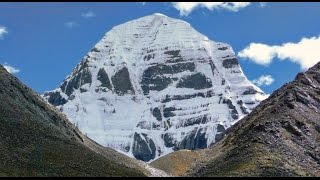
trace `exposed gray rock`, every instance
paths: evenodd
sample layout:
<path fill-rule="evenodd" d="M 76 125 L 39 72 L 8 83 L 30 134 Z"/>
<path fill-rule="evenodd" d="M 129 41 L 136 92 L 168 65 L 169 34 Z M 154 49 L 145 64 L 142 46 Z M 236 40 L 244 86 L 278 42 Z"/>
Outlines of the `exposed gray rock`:
<path fill-rule="evenodd" d="M 98 73 L 98 75 L 97 79 L 102 83 L 101 86 L 104 87 L 108 88 L 109 90 L 113 90 L 112 89 L 109 78 L 105 70 L 103 69 L 105 68 L 101 68 Z"/>
<path fill-rule="evenodd" d="M 65 89 L 65 93 L 69 96 L 71 95 L 74 90 L 75 89 L 79 89 L 79 87 L 85 84 L 90 84 L 92 83 L 91 72 L 86 68 L 85 68 L 75 74 L 73 79 L 67 83 Z M 64 87 L 64 84 L 61 86 Z M 62 90 L 65 88 L 61 88 Z"/>
<path fill-rule="evenodd" d="M 236 103 L 240 105 L 240 108 L 243 114 L 249 114 L 249 111 L 248 113 L 246 106 L 245 108 L 244 104 L 242 100 L 241 100 Z"/>
<path fill-rule="evenodd" d="M 218 132 L 215 137 L 215 142 L 217 142 L 221 140 L 225 135 L 226 133 L 226 131 L 223 125 L 219 124 L 217 126 L 217 132 Z"/>
<path fill-rule="evenodd" d="M 48 96 L 49 96 L 48 101 L 50 103 L 55 106 L 59 106 L 64 104 L 68 101 L 66 99 L 61 96 L 60 92 L 56 91 L 57 92 L 47 92 L 43 95 Z"/>
<path fill-rule="evenodd" d="M 218 50 L 222 50 L 223 51 L 228 49 L 228 47 L 219 47 Z"/>
<path fill-rule="evenodd" d="M 163 112 L 163 116 L 166 118 L 175 116 L 176 115 L 172 112 L 176 110 L 176 108 L 174 107 L 166 107 L 168 108 L 164 108 Z"/>
<path fill-rule="evenodd" d="M 205 137 L 205 133 L 202 133 L 202 130 L 204 129 L 200 128 L 197 127 L 189 133 L 188 134 L 182 141 L 175 145 L 174 149 L 176 150 L 183 149 L 188 149 L 193 150 L 201 148 L 203 148 L 207 147 L 207 138 Z"/>
<path fill-rule="evenodd" d="M 154 108 L 152 111 L 153 116 L 159 121 L 163 120 L 162 119 L 162 117 L 161 112 L 159 108 Z"/>
<path fill-rule="evenodd" d="M 167 147 L 173 147 L 175 144 L 175 140 L 172 134 L 170 133 L 166 133 L 162 135 L 163 140 L 164 140 L 166 148 Z"/>
<path fill-rule="evenodd" d="M 132 85 L 129 74 L 127 67 L 124 67 L 117 72 L 115 74 L 111 79 L 114 86 L 115 91 L 118 95 L 131 94 L 135 94 L 135 92 Z"/>
<path fill-rule="evenodd" d="M 258 93 L 257 90 L 256 90 L 252 88 L 248 88 L 249 89 L 245 91 L 244 90 L 243 95 L 255 94 Z"/>
<path fill-rule="evenodd" d="M 212 83 L 210 79 L 205 76 L 205 75 L 201 73 L 197 73 L 195 74 L 183 77 L 181 79 L 178 83 L 176 87 L 179 88 L 188 88 L 199 89 L 203 89 L 212 87 Z"/>
<path fill-rule="evenodd" d="M 236 58 L 233 58 L 229 59 L 225 59 L 223 62 L 223 66 L 226 68 L 231 68 L 237 66 L 239 66 L 238 60 Z"/>
<path fill-rule="evenodd" d="M 238 119 L 239 117 L 238 111 L 237 111 L 235 106 L 233 105 L 231 100 L 229 99 L 225 99 L 224 98 L 223 103 L 228 105 L 228 107 L 231 111 L 231 115 L 233 119 Z"/>
<path fill-rule="evenodd" d="M 165 51 L 164 54 L 166 54 L 170 55 L 169 59 L 165 62 L 167 63 L 173 63 L 182 62 L 183 60 L 183 59 L 180 54 L 180 50 L 173 50 L 169 51 Z"/>
<path fill-rule="evenodd" d="M 177 95 L 171 96 L 167 95 L 165 99 L 162 100 L 162 104 L 163 103 L 169 102 L 175 100 L 180 100 L 189 99 L 197 97 L 201 97 L 205 98 L 207 94 L 208 95 L 210 96 L 212 91 L 210 90 L 206 92 L 208 93 L 206 94 L 205 94 L 201 92 L 193 94 L 181 95 Z"/>
<path fill-rule="evenodd" d="M 134 136 L 134 141 L 132 149 L 132 152 L 135 158 L 140 160 L 147 161 L 148 161 L 154 158 L 155 157 L 156 149 L 155 145 L 152 139 L 148 138 L 146 134 L 142 133 L 141 134 L 135 133 Z M 142 135 L 143 137 L 143 138 L 141 137 Z"/>
<path fill-rule="evenodd" d="M 193 63 L 179 63 L 175 64 L 169 65 L 160 64 L 153 66 L 152 66 L 145 70 L 142 77 L 141 86 L 145 95 L 149 94 L 150 89 L 151 90 L 155 90 L 160 91 L 168 87 L 168 85 L 172 83 L 173 81 L 174 80 L 170 78 L 163 75 L 168 74 L 174 74 L 185 71 L 194 71 L 195 69 L 195 64 Z"/>

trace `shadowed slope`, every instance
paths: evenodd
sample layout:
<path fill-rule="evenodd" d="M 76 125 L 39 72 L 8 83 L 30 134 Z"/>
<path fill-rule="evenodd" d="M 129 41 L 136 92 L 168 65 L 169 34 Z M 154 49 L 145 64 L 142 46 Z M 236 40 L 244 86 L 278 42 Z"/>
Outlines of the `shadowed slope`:
<path fill-rule="evenodd" d="M 0 162 L 0 176 L 143 176 L 141 169 L 134 161 L 111 149 L 102 147 L 86 137 L 82 134 L 68 121 L 64 115 L 60 113 L 53 107 L 48 104 L 38 95 L 29 88 L 23 84 L 15 77 L 10 74 L 0 65 Z"/>

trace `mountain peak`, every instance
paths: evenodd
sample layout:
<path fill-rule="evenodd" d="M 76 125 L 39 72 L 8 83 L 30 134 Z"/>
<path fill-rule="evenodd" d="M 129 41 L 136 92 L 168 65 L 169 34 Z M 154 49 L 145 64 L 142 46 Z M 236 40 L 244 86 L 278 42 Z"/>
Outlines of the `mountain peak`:
<path fill-rule="evenodd" d="M 191 149 L 204 148 L 224 137 L 225 130 L 250 112 L 266 95 L 246 78 L 231 47 L 227 44 L 212 41 L 191 27 L 187 22 L 156 14 L 130 21 L 117 26 L 108 32 L 83 59 L 61 85 L 58 89 L 48 92 L 44 96 L 52 104 L 59 108 L 84 132 L 91 138 L 104 146 L 111 147 L 138 159 L 147 161 L 179 149 Z"/>

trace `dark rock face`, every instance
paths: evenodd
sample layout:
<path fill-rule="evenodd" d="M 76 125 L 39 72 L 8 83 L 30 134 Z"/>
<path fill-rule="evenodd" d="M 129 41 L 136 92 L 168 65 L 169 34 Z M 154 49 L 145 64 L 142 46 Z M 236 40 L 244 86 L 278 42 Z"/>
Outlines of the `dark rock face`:
<path fill-rule="evenodd" d="M 179 73 L 185 71 L 189 71 L 193 72 L 195 69 L 195 64 L 190 62 L 186 63 L 179 63 L 170 65 L 158 64 L 159 65 L 152 66 L 145 70 L 142 77 L 141 86 L 145 95 L 149 94 L 150 89 L 151 90 L 155 90 L 160 91 L 168 87 L 168 85 L 172 83 L 173 81 L 174 80 L 170 78 L 163 75 L 168 74 L 172 74 Z"/>
<path fill-rule="evenodd" d="M 226 131 L 223 125 L 218 124 L 217 128 L 217 132 L 218 132 L 215 137 L 215 142 L 217 142 L 221 140 L 225 135 Z"/>
<path fill-rule="evenodd" d="M 207 146 L 207 138 L 205 137 L 205 133 L 202 133 L 203 128 L 199 128 L 199 130 L 198 131 L 198 127 L 197 127 L 189 133 L 183 140 L 174 147 L 175 150 L 184 149 L 188 149 L 193 150 L 201 148 L 206 148 Z"/>
<path fill-rule="evenodd" d="M 92 77 L 90 71 L 86 68 L 87 69 L 83 69 L 75 74 L 74 76 L 76 76 L 68 83 L 67 84 L 65 80 L 65 82 L 61 87 L 62 91 L 66 93 L 69 97 L 71 95 L 74 89 L 79 89 L 79 87 L 85 84 L 91 84 L 92 82 Z"/>
<path fill-rule="evenodd" d="M 218 50 L 224 50 L 222 51 L 229 49 L 226 47 L 219 47 Z"/>
<path fill-rule="evenodd" d="M 45 96 L 49 96 L 48 102 L 53 105 L 55 106 L 59 106 L 64 104 L 68 101 L 66 99 L 61 96 L 59 92 L 49 92 L 44 94 Z"/>
<path fill-rule="evenodd" d="M 223 62 L 223 66 L 226 68 L 231 68 L 235 66 L 238 66 L 239 64 L 237 59 L 235 58 L 231 58 L 233 59 L 225 59 Z"/>
<path fill-rule="evenodd" d="M 209 159 L 202 161 L 202 165 L 194 164 L 194 169 L 190 170 L 189 175 L 196 176 L 319 176 L 320 162 L 320 140 L 319 142 L 320 135 L 319 131 L 320 123 L 320 84 L 317 78 L 320 73 L 320 62 L 306 72 L 298 74 L 293 82 L 286 84 L 275 92 L 260 104 L 246 117 L 227 130 L 227 137 L 223 139 L 217 144 L 209 148 L 206 155 Z M 210 158 L 217 151 L 223 153 L 216 157 Z"/>
<path fill-rule="evenodd" d="M 175 144 L 174 138 L 173 138 L 172 134 L 168 133 L 164 133 L 166 134 L 162 135 L 163 140 L 164 140 L 166 148 L 167 147 L 173 147 Z"/>
<path fill-rule="evenodd" d="M 258 93 L 257 92 L 255 89 L 251 88 L 250 88 L 242 93 L 244 94 L 242 95 L 254 94 Z"/>
<path fill-rule="evenodd" d="M 154 108 L 152 111 L 153 116 L 159 121 L 163 120 L 162 119 L 161 112 L 159 108 Z"/>
<path fill-rule="evenodd" d="M 219 124 L 217 126 L 217 131 L 222 133 L 226 133 L 224 132 L 226 131 L 223 125 Z"/>
<path fill-rule="evenodd" d="M 152 139 L 148 138 L 146 134 L 142 133 L 141 134 L 135 133 L 134 136 L 134 142 L 132 152 L 135 158 L 140 160 L 147 161 L 148 161 L 155 158 L 156 148 L 154 142 L 153 143 Z M 143 136 L 144 138 L 140 137 Z"/>
<path fill-rule="evenodd" d="M 143 174 L 131 160 L 125 156 L 109 148 L 105 148 L 97 144 L 82 134 L 75 126 L 70 123 L 66 117 L 53 107 L 48 105 L 39 95 L 20 82 L 18 79 L 10 74 L 0 65 L 0 152 L 1 156 L 0 171 L 0 176 L 51 176 L 131 176 L 143 176 Z M 60 104 L 64 101 L 58 93 L 52 95 L 52 103 Z"/>
<path fill-rule="evenodd" d="M 214 70 L 216 69 L 216 67 L 211 59 L 210 61 L 209 59 L 209 65 L 210 65 L 213 76 L 214 76 L 215 72 L 214 74 Z"/>
<path fill-rule="evenodd" d="M 114 86 L 115 92 L 119 95 L 123 95 L 129 93 L 129 94 L 133 94 L 135 93 L 132 85 L 130 79 L 129 73 L 127 67 L 123 67 L 122 69 L 115 73 L 115 74 L 111 79 Z"/>
<path fill-rule="evenodd" d="M 165 108 L 163 112 L 163 116 L 166 118 L 175 116 L 176 115 L 172 112 L 176 110 L 176 108 L 174 107 L 167 107 L 169 108 Z"/>
<path fill-rule="evenodd" d="M 167 95 L 166 98 L 161 101 L 163 103 L 169 102 L 175 100 L 180 100 L 189 99 L 197 97 L 203 97 L 203 98 L 207 97 L 211 97 L 212 93 L 212 91 L 210 90 L 208 91 L 206 92 L 208 93 L 201 93 L 201 92 L 193 94 L 181 95 L 177 95 L 171 96 Z"/>
<path fill-rule="evenodd" d="M 203 89 L 212 87 L 212 83 L 210 79 L 207 78 L 204 74 L 200 73 L 196 73 L 196 74 L 191 75 L 180 78 L 182 79 L 178 82 L 177 87 L 178 88 L 186 88 Z"/>
<path fill-rule="evenodd" d="M 193 117 L 195 118 L 189 118 L 184 120 L 183 127 L 191 126 L 197 124 L 204 124 L 208 122 L 208 119 L 206 115 L 202 115 L 204 116 Z"/>
<path fill-rule="evenodd" d="M 231 115 L 233 119 L 238 119 L 239 118 L 238 111 L 237 111 L 235 106 L 233 105 L 231 100 L 229 99 L 225 99 L 224 98 L 223 103 L 228 105 L 228 107 L 231 111 Z"/>
<path fill-rule="evenodd" d="M 244 104 L 242 100 L 241 100 L 236 103 L 240 105 L 240 108 L 243 114 L 249 114 L 249 111 L 248 113 L 246 106 L 245 108 Z"/>
<path fill-rule="evenodd" d="M 171 51 L 166 51 L 163 53 L 169 55 L 169 59 L 165 62 L 168 63 L 174 63 L 183 61 L 183 59 L 180 54 L 180 50 L 169 50 Z"/>
<path fill-rule="evenodd" d="M 103 69 L 105 68 L 101 68 L 98 73 L 98 75 L 97 79 L 102 83 L 101 86 L 104 87 L 109 88 L 107 89 L 112 90 L 111 84 L 110 83 L 109 78 L 105 70 Z"/>

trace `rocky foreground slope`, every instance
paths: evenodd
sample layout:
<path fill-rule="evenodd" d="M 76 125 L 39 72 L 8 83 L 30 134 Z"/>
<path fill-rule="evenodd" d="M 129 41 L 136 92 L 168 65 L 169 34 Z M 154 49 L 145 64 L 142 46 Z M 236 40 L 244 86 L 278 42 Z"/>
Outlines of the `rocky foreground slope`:
<path fill-rule="evenodd" d="M 247 114 L 267 96 L 246 78 L 231 47 L 227 44 L 212 41 L 192 28 L 187 22 L 156 13 L 152 15 L 133 20 L 112 28 L 83 59 L 57 89 L 45 93 L 44 97 L 63 112 L 85 134 L 103 146 L 111 147 L 132 157 L 145 161 L 149 161 L 179 149 L 193 149 L 204 148 L 214 143 L 223 137 L 225 130 L 231 126 Z"/>
<path fill-rule="evenodd" d="M 228 135 L 222 140 L 216 144 L 204 150 L 196 151 L 190 151 L 186 153 L 179 151 L 170 154 L 152 162 L 151 165 L 164 170 L 174 175 L 191 176 L 320 176 L 320 62 L 306 72 L 298 74 L 293 82 L 286 84 L 255 108 L 249 115 L 229 129 Z M 175 156 L 179 159 L 180 163 L 166 163 Z"/>
<path fill-rule="evenodd" d="M 52 106 L 48 104 L 38 95 L 33 91 L 23 84 L 15 77 L 10 74 L 0 64 L 0 176 L 144 176 L 142 168 L 136 161 L 125 156 L 110 148 L 105 148 L 97 144 L 85 136 L 68 121 L 66 117 Z"/>

